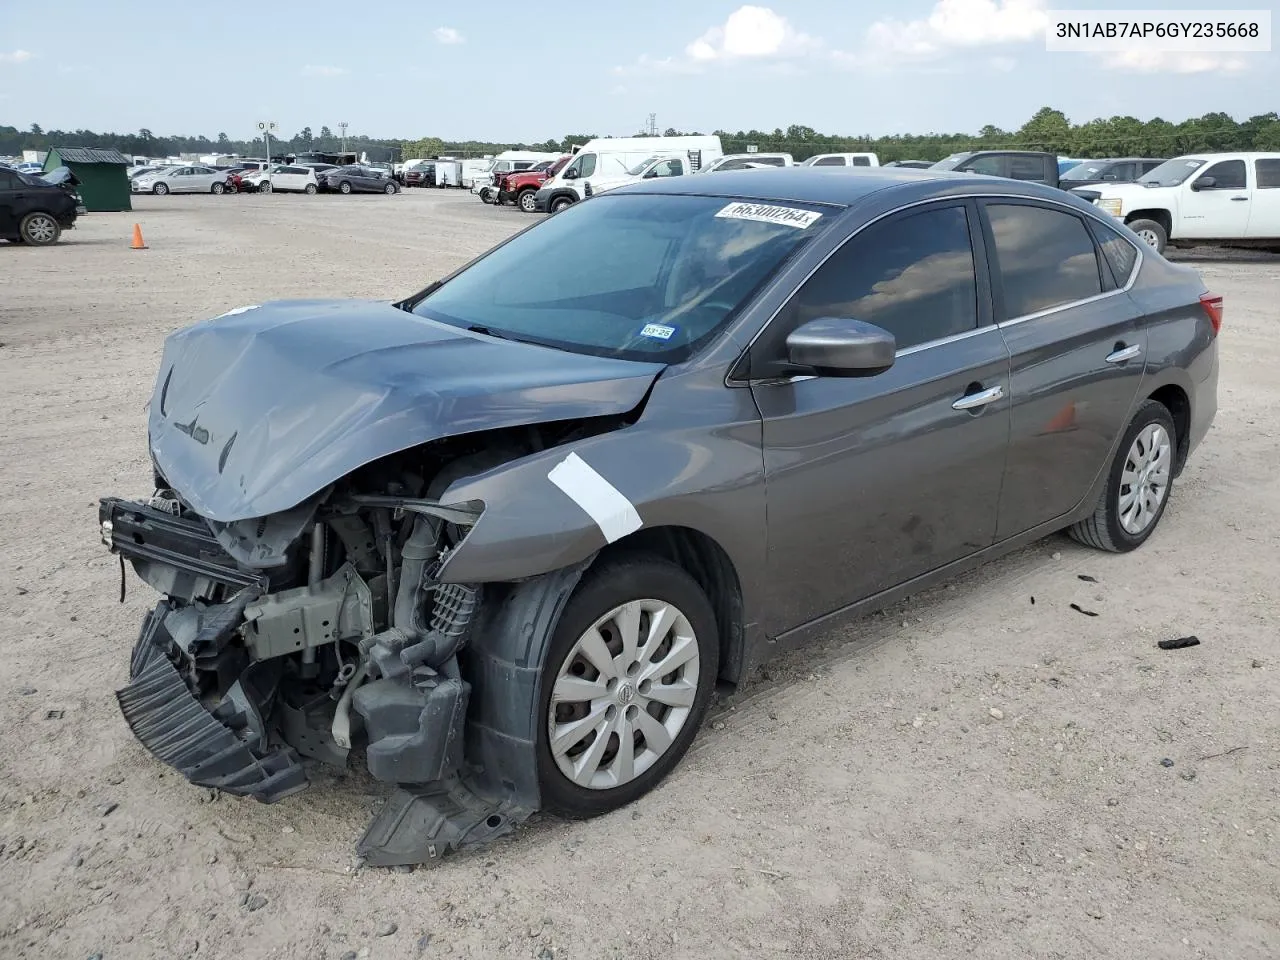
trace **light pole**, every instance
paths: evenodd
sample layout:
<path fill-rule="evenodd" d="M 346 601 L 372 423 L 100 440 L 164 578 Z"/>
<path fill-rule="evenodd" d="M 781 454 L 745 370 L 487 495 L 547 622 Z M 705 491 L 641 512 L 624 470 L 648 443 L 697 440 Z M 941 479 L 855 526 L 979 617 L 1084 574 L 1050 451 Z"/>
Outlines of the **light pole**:
<path fill-rule="evenodd" d="M 347 122 L 340 122 L 338 125 L 341 132 L 341 153 L 346 154 L 346 131 L 349 125 Z"/>
<path fill-rule="evenodd" d="M 258 128 L 262 133 L 264 137 L 266 167 L 266 178 L 269 184 L 271 181 L 271 166 L 270 139 L 271 133 L 277 129 L 277 123 L 270 121 L 258 122 Z"/>

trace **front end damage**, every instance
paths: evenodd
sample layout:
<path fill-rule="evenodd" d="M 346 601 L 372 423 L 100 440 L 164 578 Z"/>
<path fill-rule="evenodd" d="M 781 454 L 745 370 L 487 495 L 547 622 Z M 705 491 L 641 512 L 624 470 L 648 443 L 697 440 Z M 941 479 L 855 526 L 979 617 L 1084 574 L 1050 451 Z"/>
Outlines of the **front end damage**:
<path fill-rule="evenodd" d="M 143 746 L 194 784 L 271 803 L 307 788 L 307 761 L 345 769 L 352 750 L 360 749 L 371 776 L 399 787 L 358 844 L 359 853 L 374 865 L 432 862 L 456 848 L 493 840 L 527 817 L 538 805 L 536 781 L 520 773 L 532 751 L 531 735 L 521 744 L 520 701 L 531 697 L 535 674 L 501 649 L 506 637 L 548 630 L 578 576 L 574 569 L 516 584 L 477 585 L 442 582 L 436 575 L 480 513 L 480 504 L 444 505 L 427 495 L 425 455 L 358 473 L 289 511 L 265 518 L 220 524 L 200 516 L 175 492 L 162 485 L 145 503 L 104 498 L 99 513 L 103 541 L 163 597 L 143 622 L 131 659 L 128 684 L 116 694 L 125 719 Z M 464 459 L 436 470 L 436 487 L 456 474 Z M 475 693 L 471 677 L 481 677 L 482 701 L 469 711 Z M 472 645 L 476 630 L 483 629 L 495 642 Z"/>

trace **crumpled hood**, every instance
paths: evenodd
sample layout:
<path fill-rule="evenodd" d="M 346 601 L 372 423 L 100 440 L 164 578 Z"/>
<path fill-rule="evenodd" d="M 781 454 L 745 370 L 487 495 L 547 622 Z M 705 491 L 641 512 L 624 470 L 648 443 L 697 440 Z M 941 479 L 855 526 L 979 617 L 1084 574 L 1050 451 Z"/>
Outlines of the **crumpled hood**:
<path fill-rule="evenodd" d="M 627 412 L 637 407 L 664 366 L 583 355 L 481 336 L 396 309 L 385 302 L 312 300 L 280 302 L 240 309 L 169 335 L 148 414 L 152 456 L 165 480 L 202 516 L 224 522 L 265 516 L 291 508 L 369 461 L 436 439 L 495 428 Z"/>

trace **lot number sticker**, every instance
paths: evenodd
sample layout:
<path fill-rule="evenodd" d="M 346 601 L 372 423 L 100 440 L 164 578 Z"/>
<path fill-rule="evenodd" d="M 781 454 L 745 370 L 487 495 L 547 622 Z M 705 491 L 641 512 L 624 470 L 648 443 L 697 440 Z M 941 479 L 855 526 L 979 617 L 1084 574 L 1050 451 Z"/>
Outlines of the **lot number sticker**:
<path fill-rule="evenodd" d="M 743 202 L 734 202 L 721 209 L 715 216 L 719 218 L 746 220 L 789 226 L 805 230 L 822 217 L 821 213 L 783 206 Z"/>

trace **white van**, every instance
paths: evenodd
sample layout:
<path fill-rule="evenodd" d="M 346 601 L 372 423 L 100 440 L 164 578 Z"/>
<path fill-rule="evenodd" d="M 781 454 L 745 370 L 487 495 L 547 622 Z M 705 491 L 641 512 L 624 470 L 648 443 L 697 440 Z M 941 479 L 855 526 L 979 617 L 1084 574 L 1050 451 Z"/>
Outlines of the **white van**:
<path fill-rule="evenodd" d="M 501 176 L 514 171 L 526 170 L 543 161 L 554 161 L 560 157 L 561 153 L 549 153 L 526 151 L 505 151 L 494 156 L 473 180 L 472 193 L 478 194 L 487 201 L 487 191 Z"/>
<path fill-rule="evenodd" d="M 664 175 L 680 175 L 694 173 L 723 156 L 720 138 L 716 136 L 679 136 L 675 137 L 600 138 L 589 141 L 579 149 L 571 162 L 556 176 L 546 182 L 537 194 L 537 210 L 555 212 L 585 197 L 589 185 L 594 193 L 596 182 L 609 185 L 606 189 L 619 185 L 616 181 L 630 181 L 632 171 L 649 161 L 657 159 L 674 160 L 679 167 Z"/>
<path fill-rule="evenodd" d="M 809 158 L 802 162 L 801 166 L 825 167 L 829 166 L 842 167 L 880 167 L 878 156 L 874 153 L 831 153 L 818 155 Z"/>

